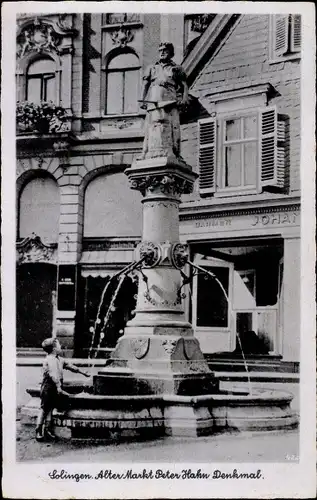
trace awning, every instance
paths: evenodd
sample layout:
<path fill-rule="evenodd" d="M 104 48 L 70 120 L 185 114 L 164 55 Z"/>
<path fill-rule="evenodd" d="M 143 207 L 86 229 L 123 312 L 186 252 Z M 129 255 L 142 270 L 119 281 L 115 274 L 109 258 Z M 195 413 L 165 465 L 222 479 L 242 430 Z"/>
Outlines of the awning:
<path fill-rule="evenodd" d="M 81 270 L 81 275 L 84 277 L 92 276 L 93 277 L 104 277 L 111 276 L 134 260 L 134 253 L 133 249 L 121 250 L 115 249 L 117 250 L 95 251 L 84 251 L 80 260 Z"/>

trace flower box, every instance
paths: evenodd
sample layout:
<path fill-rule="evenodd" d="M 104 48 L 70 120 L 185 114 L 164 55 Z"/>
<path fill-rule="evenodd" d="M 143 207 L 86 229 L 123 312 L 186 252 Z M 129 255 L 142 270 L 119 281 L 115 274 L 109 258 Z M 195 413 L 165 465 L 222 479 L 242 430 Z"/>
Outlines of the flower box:
<path fill-rule="evenodd" d="M 70 127 L 70 116 L 64 108 L 56 105 L 52 102 L 42 102 L 38 104 L 30 102 L 17 102 L 16 117 L 17 133 L 26 133 L 33 132 L 41 134 L 46 134 L 64 132 L 68 131 Z"/>

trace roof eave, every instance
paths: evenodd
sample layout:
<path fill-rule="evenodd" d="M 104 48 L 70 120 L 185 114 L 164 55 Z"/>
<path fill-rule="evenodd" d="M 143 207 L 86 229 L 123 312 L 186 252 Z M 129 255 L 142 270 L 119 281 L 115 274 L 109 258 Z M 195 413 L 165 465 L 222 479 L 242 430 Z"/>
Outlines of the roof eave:
<path fill-rule="evenodd" d="M 189 54 L 185 58 L 182 63 L 182 66 L 186 72 L 189 84 L 191 84 L 196 77 L 198 71 L 200 71 L 210 56 L 216 49 L 221 42 L 223 38 L 227 33 L 228 28 L 231 27 L 240 16 L 237 14 L 218 14 L 213 20 Z"/>

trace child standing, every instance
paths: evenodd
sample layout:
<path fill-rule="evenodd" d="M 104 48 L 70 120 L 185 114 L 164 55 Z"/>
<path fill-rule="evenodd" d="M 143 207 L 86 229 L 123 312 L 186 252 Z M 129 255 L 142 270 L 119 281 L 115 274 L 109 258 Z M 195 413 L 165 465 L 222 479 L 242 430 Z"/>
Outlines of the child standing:
<path fill-rule="evenodd" d="M 43 341 L 42 346 L 47 355 L 43 363 L 43 376 L 40 395 L 41 399 L 41 408 L 37 418 L 36 437 L 36 441 L 43 441 L 47 437 L 51 439 L 56 439 L 52 429 L 53 425 L 53 418 L 52 413 L 58 404 L 58 396 L 63 395 L 67 396 L 70 394 L 62 390 L 63 376 L 63 368 L 76 373 L 80 373 L 86 377 L 90 377 L 89 373 L 80 370 L 80 369 L 68 362 L 60 356 L 61 352 L 61 347 L 59 341 L 55 338 L 49 338 Z M 45 424 L 46 424 L 46 428 L 44 429 Z"/>

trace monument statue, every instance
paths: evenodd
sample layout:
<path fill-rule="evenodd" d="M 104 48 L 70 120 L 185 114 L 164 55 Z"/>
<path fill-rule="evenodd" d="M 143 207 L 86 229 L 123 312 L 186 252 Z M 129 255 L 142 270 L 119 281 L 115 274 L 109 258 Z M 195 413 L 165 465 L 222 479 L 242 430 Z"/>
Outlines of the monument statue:
<path fill-rule="evenodd" d="M 186 75 L 182 67 L 176 64 L 172 59 L 174 55 L 174 49 L 173 44 L 167 42 L 159 44 L 159 60 L 148 68 L 143 78 L 144 82 L 141 108 L 147 111 L 145 122 L 145 135 L 141 159 L 168 156 L 174 156 L 180 159 L 180 109 L 188 104 L 188 86 L 186 80 Z"/>

